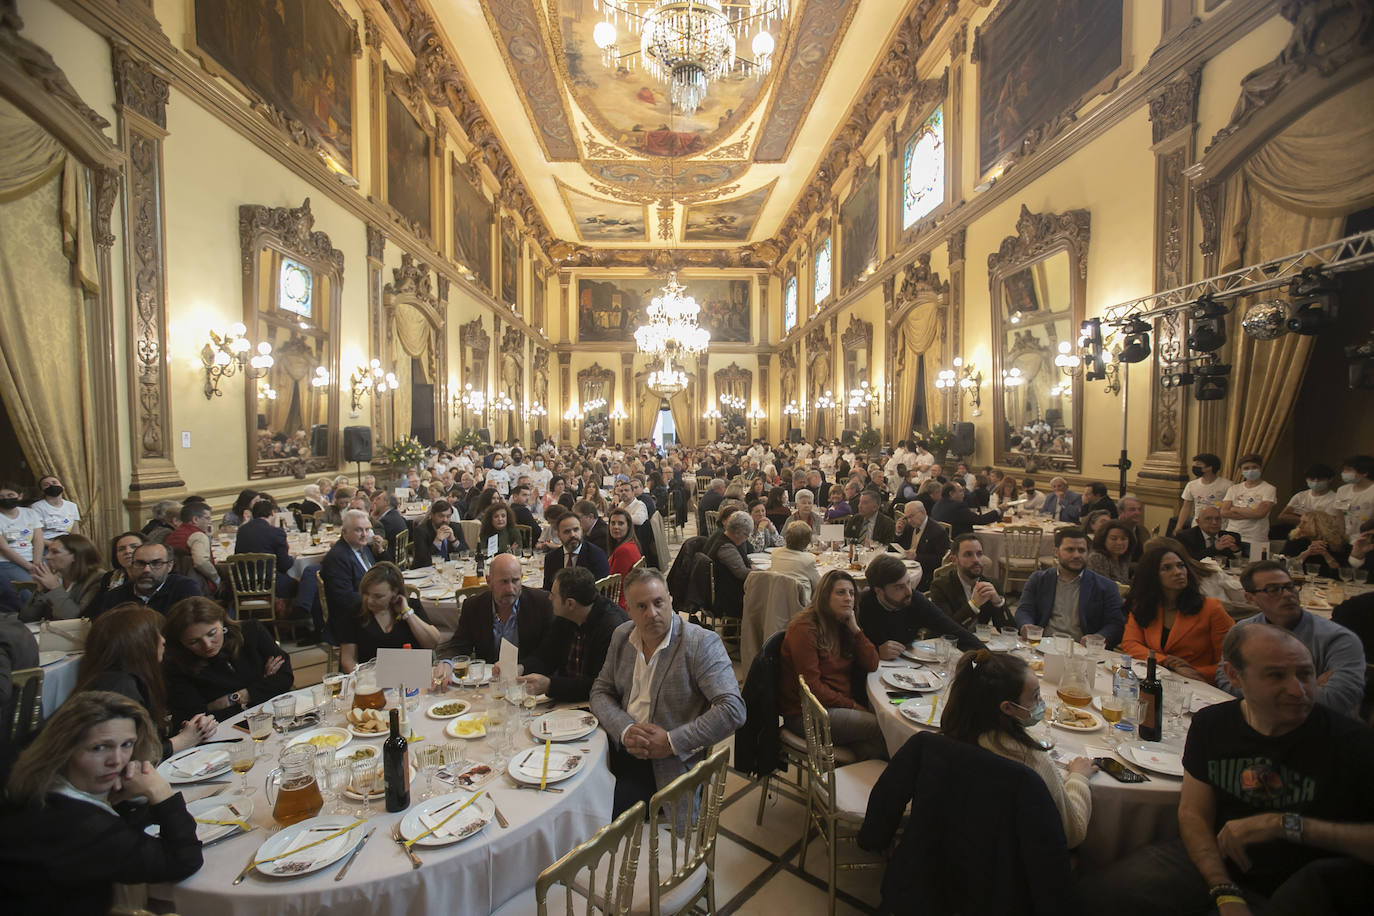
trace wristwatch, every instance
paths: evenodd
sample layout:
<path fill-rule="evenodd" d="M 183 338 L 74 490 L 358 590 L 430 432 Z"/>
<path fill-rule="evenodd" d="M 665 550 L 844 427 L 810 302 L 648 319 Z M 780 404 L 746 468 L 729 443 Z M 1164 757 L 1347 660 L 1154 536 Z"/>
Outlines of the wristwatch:
<path fill-rule="evenodd" d="M 243 691 L 234 691 L 228 695 L 228 701 L 232 704 L 243 707 Z"/>
<path fill-rule="evenodd" d="M 1303 823 L 1301 815 L 1294 813 L 1288 812 L 1281 815 L 1281 822 L 1285 837 L 1291 843 L 1302 845 Z"/>

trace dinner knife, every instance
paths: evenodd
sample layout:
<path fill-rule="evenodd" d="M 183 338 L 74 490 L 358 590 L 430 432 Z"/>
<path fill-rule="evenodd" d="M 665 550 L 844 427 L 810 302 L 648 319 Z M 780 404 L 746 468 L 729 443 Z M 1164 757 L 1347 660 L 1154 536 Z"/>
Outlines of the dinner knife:
<path fill-rule="evenodd" d="M 340 870 L 335 876 L 333 881 L 341 881 L 368 840 L 375 831 L 375 827 L 371 827 L 364 835 L 358 843 Z"/>
<path fill-rule="evenodd" d="M 392 835 L 394 840 L 401 849 L 410 859 L 413 869 L 418 869 L 423 865 L 421 861 L 414 851 L 407 845 L 400 833 L 400 822 L 398 821 L 394 824 Z"/>
<path fill-rule="evenodd" d="M 500 827 L 505 828 L 509 827 L 508 821 L 500 811 L 493 797 L 493 811 L 496 819 Z M 491 797 L 489 793 L 488 797 Z"/>
<path fill-rule="evenodd" d="M 251 852 L 247 862 L 242 870 L 233 881 L 232 885 L 236 886 L 241 883 L 249 872 L 254 867 L 256 860 L 256 854 L 259 848 L 255 847 Z"/>

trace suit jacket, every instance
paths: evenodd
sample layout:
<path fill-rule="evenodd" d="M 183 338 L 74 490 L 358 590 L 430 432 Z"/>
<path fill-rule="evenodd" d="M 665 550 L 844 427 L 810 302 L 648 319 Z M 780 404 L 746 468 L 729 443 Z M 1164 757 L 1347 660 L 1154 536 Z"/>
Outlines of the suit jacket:
<path fill-rule="evenodd" d="M 950 538 L 941 524 L 927 521 L 915 546 L 915 559 L 922 567 L 922 577 L 919 584 L 920 591 L 929 591 L 934 573 L 943 563 L 944 558 L 950 550 Z M 911 532 L 909 528 L 904 534 L 909 548 Z M 897 541 L 901 543 L 900 536 Z"/>
<path fill-rule="evenodd" d="M 583 540 L 605 552 L 609 552 L 609 528 L 604 519 L 598 519 L 591 529 L 583 533 Z"/>
<path fill-rule="evenodd" d="M 1249 546 L 1243 542 L 1232 532 L 1221 531 L 1217 536 L 1219 539 L 1222 535 L 1229 534 L 1241 544 L 1238 548 L 1222 550 L 1207 546 L 1206 536 L 1198 526 L 1194 525 L 1188 527 L 1178 534 L 1176 538 L 1185 548 L 1193 558 L 1199 560 L 1210 557 L 1245 557 L 1249 555 Z"/>
<path fill-rule="evenodd" d="M 1091 512 L 1100 510 L 1107 511 L 1113 519 L 1118 516 L 1117 506 L 1114 501 L 1109 497 L 1102 497 L 1089 504 L 1084 504 L 1080 510 L 1079 519 L 1085 518 Z"/>
<path fill-rule="evenodd" d="M 1226 634 L 1235 623 L 1218 599 L 1206 598 L 1200 611 L 1194 614 L 1177 614 L 1166 643 L 1162 644 L 1163 628 L 1163 614 L 1158 613 L 1148 627 L 1141 627 L 1133 613 L 1128 616 L 1121 642 L 1121 651 L 1139 659 L 1147 659 L 1149 650 L 1154 650 L 1158 656 L 1172 655 L 1183 659 L 1193 666 L 1209 684 L 1214 681 L 1221 657 L 1221 646 Z"/>
<path fill-rule="evenodd" d="M 92 606 L 90 615 L 93 619 L 99 614 L 120 604 L 128 602 L 145 604 L 165 616 L 172 606 L 184 598 L 202 596 L 202 591 L 194 579 L 169 572 L 160 588 L 146 602 L 135 594 L 132 581 L 128 580 L 118 587 L 106 593 L 98 604 Z"/>
<path fill-rule="evenodd" d="M 881 511 L 877 511 L 875 518 L 872 539 L 874 543 L 885 545 L 896 540 L 895 523 L 893 519 Z M 845 524 L 845 535 L 847 539 L 853 539 L 862 538 L 867 519 L 855 512 Z"/>
<path fill-rule="evenodd" d="M 1011 606 L 1005 601 L 1000 607 L 991 601 L 984 604 L 975 615 L 966 596 L 955 566 L 950 565 L 936 572 L 931 578 L 929 598 L 937 607 L 962 627 L 969 630 L 978 623 L 990 623 L 996 628 L 1012 625 Z M 992 581 L 985 576 L 978 581 Z"/>
<path fill-rule="evenodd" d="M 554 616 L 549 632 L 533 655 L 525 663 L 527 673 L 539 673 L 550 677 L 548 696 L 558 702 L 588 700 L 593 683 L 601 670 L 615 630 L 629 619 L 624 610 L 610 599 L 598 594 L 584 623 L 580 626 L 565 618 Z M 579 631 L 582 638 L 580 664 L 571 665 L 570 652 Z"/>
<path fill-rule="evenodd" d="M 657 786 L 661 789 L 701 760 L 712 745 L 726 740 L 746 721 L 746 710 L 729 658 L 719 637 L 713 630 L 686 624 L 675 614 L 671 616 L 670 642 L 655 665 L 651 686 L 649 721 L 666 730 L 676 755 L 651 761 Z M 591 690 L 591 707 L 611 741 L 619 746 L 625 729 L 635 723 L 626 710 L 631 691 L 638 650 L 628 641 L 635 624 L 626 622 L 614 632 L 605 663 Z"/>
<path fill-rule="evenodd" d="M 493 632 L 494 613 L 492 595 L 489 590 L 472 596 L 464 604 L 452 640 L 442 654 L 473 654 L 490 663 L 499 662 L 499 648 Z M 517 614 L 518 659 L 521 664 L 526 664 L 528 659 L 537 655 L 551 629 L 553 620 L 552 606 L 549 594 L 544 590 L 522 587 Z"/>
<path fill-rule="evenodd" d="M 1098 633 L 1105 637 L 1107 647 L 1114 647 L 1120 642 L 1125 624 L 1122 608 L 1122 598 L 1117 584 L 1104 576 L 1085 569 L 1081 575 L 1078 606 L 1079 622 L 1083 635 Z M 1057 567 L 1037 571 L 1030 576 L 1024 587 L 1016 613 L 1015 619 L 1018 626 L 1030 624 L 1046 627 L 1052 617 L 1058 573 Z"/>
<path fill-rule="evenodd" d="M 937 607 L 927 598 L 919 593 L 913 594 L 911 600 L 906 606 L 890 611 L 882 606 L 874 590 L 870 588 L 863 593 L 857 608 L 857 619 L 864 633 L 874 645 L 880 647 L 883 642 L 894 641 L 909 645 L 917 640 L 921 629 L 929 629 L 935 636 L 950 635 L 957 637 L 958 648 L 963 651 L 985 648 L 983 642 Z"/>
<path fill-rule="evenodd" d="M 958 535 L 971 532 L 975 525 L 997 522 L 1002 518 L 1000 511 L 992 510 L 986 513 L 977 513 L 964 504 L 950 499 L 942 499 L 934 503 L 929 515 L 932 520 L 949 524 L 951 528 L 951 536 L 957 537 Z"/>
<path fill-rule="evenodd" d="M 705 534 L 707 529 L 706 522 L 706 512 L 718 510 L 724 499 L 724 493 L 711 490 L 702 496 L 698 502 L 698 529 L 699 533 Z"/>
<path fill-rule="evenodd" d="M 606 554 L 595 545 L 584 541 L 577 555 L 577 565 L 589 569 L 596 580 L 609 576 L 609 563 Z M 554 577 L 558 571 L 564 568 L 565 550 L 562 546 L 547 551 L 545 556 L 543 585 L 546 592 L 551 592 Z"/>
<path fill-rule="evenodd" d="M 409 523 L 403 514 L 395 507 L 390 507 L 377 520 L 381 527 L 388 546 L 388 556 L 394 563 L 397 559 L 395 552 L 395 540 L 398 534 L 411 530 Z"/>
<path fill-rule="evenodd" d="M 321 573 L 324 583 L 324 594 L 331 618 L 352 620 L 358 616 L 361 604 L 360 585 L 364 571 L 350 545 L 341 539 L 333 544 L 321 562 Z M 367 552 L 371 553 L 370 547 L 364 547 Z"/>
<path fill-rule="evenodd" d="M 1071 491 L 1066 491 L 1061 501 L 1057 493 L 1052 491 L 1047 494 L 1041 511 L 1059 521 L 1077 523 L 1080 519 L 1082 507 L 1082 495 Z"/>
<path fill-rule="evenodd" d="M 235 552 L 239 554 L 257 553 L 273 555 L 276 559 L 276 594 L 285 596 L 290 594 L 293 581 L 288 574 L 294 563 L 294 558 L 291 556 L 285 531 L 262 518 L 252 518 L 238 528 L 235 544 Z"/>
<path fill-rule="evenodd" d="M 416 568 L 432 566 L 434 557 L 441 554 L 434 546 L 436 532 L 430 519 L 427 517 L 417 525 L 412 536 L 414 554 L 412 566 Z M 459 551 L 470 548 L 463 539 L 462 525 L 455 519 L 449 523 L 455 537 L 448 542 L 448 549 L 450 558 Z"/>

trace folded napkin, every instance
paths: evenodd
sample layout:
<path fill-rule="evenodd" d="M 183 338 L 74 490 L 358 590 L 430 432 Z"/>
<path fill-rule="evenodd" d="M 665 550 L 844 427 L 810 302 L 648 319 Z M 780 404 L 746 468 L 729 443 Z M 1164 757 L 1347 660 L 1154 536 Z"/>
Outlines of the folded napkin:
<path fill-rule="evenodd" d="M 433 813 L 420 815 L 419 819 L 424 827 L 433 831 L 431 835 L 442 839 L 449 837 L 462 838 L 470 835 L 485 826 L 487 819 L 477 804 L 473 804 L 443 823 L 451 812 L 447 807 L 439 809 Z"/>
<path fill-rule="evenodd" d="M 299 873 L 310 868 L 317 862 L 336 857 L 345 849 L 351 847 L 356 840 L 353 830 L 307 849 L 302 848 L 318 841 L 323 837 L 339 830 L 339 826 L 326 827 L 318 826 L 301 832 L 293 838 L 285 853 L 268 864 L 273 872 L 277 874 Z M 301 850 L 298 855 L 295 850 Z"/>
<path fill-rule="evenodd" d="M 549 754 L 548 773 L 550 777 L 568 772 L 576 767 L 581 758 L 577 755 L 557 750 L 551 750 Z M 539 779 L 543 777 L 543 748 L 539 747 L 532 750 L 523 757 L 517 766 L 521 774 L 532 779 Z"/>
<path fill-rule="evenodd" d="M 927 689 L 937 686 L 937 682 L 927 673 L 915 670 L 891 671 L 886 676 L 889 683 L 894 682 L 901 685 L 915 689 Z"/>
<path fill-rule="evenodd" d="M 571 714 L 545 718 L 542 722 L 540 732 L 543 736 L 554 739 L 580 734 L 585 731 L 587 727 L 594 724 L 594 720 L 587 714 Z"/>
<path fill-rule="evenodd" d="M 231 757 L 228 753 L 220 751 L 206 751 L 189 755 L 173 762 L 172 769 L 175 774 L 182 777 L 194 777 L 206 774 L 228 763 Z"/>

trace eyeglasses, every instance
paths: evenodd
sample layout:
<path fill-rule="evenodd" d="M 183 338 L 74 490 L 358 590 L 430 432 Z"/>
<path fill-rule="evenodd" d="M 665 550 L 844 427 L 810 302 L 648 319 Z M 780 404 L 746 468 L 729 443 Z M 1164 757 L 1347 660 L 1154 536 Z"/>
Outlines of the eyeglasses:
<path fill-rule="evenodd" d="M 133 569 L 143 569 L 158 570 L 171 565 L 169 561 L 163 560 L 145 561 L 147 560 L 133 560 L 130 565 Z"/>
<path fill-rule="evenodd" d="M 1273 584 L 1258 588 L 1250 592 L 1250 594 L 1257 594 L 1262 593 L 1271 597 L 1276 597 L 1285 592 L 1296 593 L 1299 587 L 1293 582 L 1278 584 Z"/>

